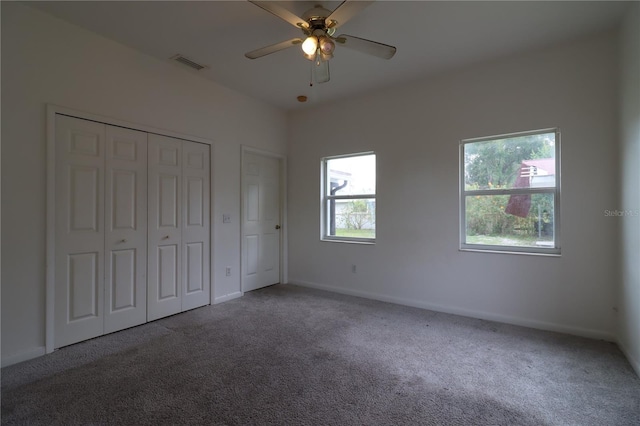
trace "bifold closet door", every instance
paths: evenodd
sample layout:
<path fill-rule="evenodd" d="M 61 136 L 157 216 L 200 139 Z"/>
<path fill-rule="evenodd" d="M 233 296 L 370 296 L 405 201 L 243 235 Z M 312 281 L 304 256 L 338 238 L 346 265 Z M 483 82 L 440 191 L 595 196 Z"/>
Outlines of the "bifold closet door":
<path fill-rule="evenodd" d="M 148 140 L 148 274 L 147 298 L 148 302 L 147 317 L 148 321 L 181 312 L 182 286 L 182 258 L 181 254 L 182 238 L 182 210 L 181 206 L 182 192 L 182 141 L 176 139 L 149 133 Z"/>
<path fill-rule="evenodd" d="M 209 216 L 210 170 L 209 146 L 168 137 L 150 134 L 148 140 L 148 189 L 149 193 L 148 220 L 148 302 L 147 319 L 152 320 L 208 304 L 210 295 L 210 220 Z"/>
<path fill-rule="evenodd" d="M 105 229 L 105 309 L 104 332 L 108 333 L 141 324 L 146 322 L 147 296 L 146 270 L 147 266 L 147 133 L 113 126 L 106 126 Z"/>
<path fill-rule="evenodd" d="M 210 261 L 209 243 L 210 237 L 210 201 L 209 197 L 210 187 L 209 145 L 191 142 L 183 141 L 183 167 L 182 240 L 183 271 L 182 310 L 191 309 L 209 304 L 210 298 Z"/>
<path fill-rule="evenodd" d="M 207 145 L 118 127 L 57 114 L 55 125 L 55 224 L 54 347 L 57 348 L 207 304 L 210 298 L 210 149 Z"/>
<path fill-rule="evenodd" d="M 55 293 L 54 332 L 56 348 L 98 336 L 103 334 L 104 320 L 104 216 L 105 124 L 56 115 L 55 176 Z"/>

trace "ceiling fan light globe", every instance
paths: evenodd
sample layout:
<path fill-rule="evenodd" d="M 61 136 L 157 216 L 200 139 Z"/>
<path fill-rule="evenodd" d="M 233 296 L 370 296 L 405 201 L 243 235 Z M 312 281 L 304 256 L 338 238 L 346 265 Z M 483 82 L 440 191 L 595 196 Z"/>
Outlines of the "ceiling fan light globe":
<path fill-rule="evenodd" d="M 335 48 L 335 43 L 328 37 L 321 37 L 319 42 L 319 46 L 322 54 L 327 55 L 332 55 Z"/>
<path fill-rule="evenodd" d="M 315 53 L 318 47 L 318 39 L 314 36 L 308 36 L 302 44 L 302 48 L 303 52 L 307 55 L 315 55 Z"/>

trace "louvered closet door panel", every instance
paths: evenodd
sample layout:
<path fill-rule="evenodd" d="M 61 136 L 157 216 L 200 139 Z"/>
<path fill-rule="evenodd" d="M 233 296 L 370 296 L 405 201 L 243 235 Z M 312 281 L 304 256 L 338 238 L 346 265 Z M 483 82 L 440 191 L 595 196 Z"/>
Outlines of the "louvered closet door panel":
<path fill-rule="evenodd" d="M 147 317 L 149 321 L 180 312 L 182 296 L 182 256 L 181 252 L 182 242 L 182 210 L 181 206 L 182 192 L 182 140 L 157 135 L 149 134 L 148 139 L 148 246 Z"/>
<path fill-rule="evenodd" d="M 182 176 L 183 180 L 182 215 L 182 251 L 183 263 L 182 310 L 190 309 L 209 304 L 210 300 L 210 256 L 209 252 L 210 228 L 210 201 L 209 197 L 210 189 L 210 146 L 198 143 L 183 141 L 183 165 Z"/>
<path fill-rule="evenodd" d="M 103 333 L 104 278 L 104 181 L 105 125 L 98 123 L 57 115 L 55 125 L 56 129 L 55 154 L 55 209 L 55 291 L 54 336 L 56 348 L 98 336 Z"/>
<path fill-rule="evenodd" d="M 146 270 L 147 266 L 147 133 L 106 125 L 106 152 L 105 217 L 106 230 L 105 241 L 105 333 L 116 331 L 146 322 L 147 296 Z"/>

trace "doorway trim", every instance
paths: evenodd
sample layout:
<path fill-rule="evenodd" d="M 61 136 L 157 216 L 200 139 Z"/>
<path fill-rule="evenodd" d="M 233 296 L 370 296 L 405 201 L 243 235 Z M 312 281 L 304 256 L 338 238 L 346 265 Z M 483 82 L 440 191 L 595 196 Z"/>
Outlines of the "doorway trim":
<path fill-rule="evenodd" d="M 246 267 L 243 254 L 245 249 L 244 244 L 244 207 L 244 166 L 245 154 L 249 153 L 266 157 L 278 159 L 280 165 L 279 170 L 280 178 L 279 193 L 280 191 L 279 210 L 281 228 L 280 239 L 280 259 L 279 264 L 280 270 L 279 277 L 280 283 L 284 284 L 288 283 L 288 249 L 287 202 L 287 167 L 286 156 L 246 145 L 241 145 L 240 172 L 240 233 L 240 292 L 243 296 L 245 287 L 244 280 L 244 273 Z"/>
<path fill-rule="evenodd" d="M 210 212 L 214 212 L 214 160 L 215 142 L 211 140 L 127 121 L 77 110 L 53 104 L 46 104 L 46 174 L 47 178 L 46 191 L 46 231 L 45 246 L 46 250 L 45 279 L 46 290 L 45 295 L 45 353 L 50 353 L 54 351 L 55 337 L 54 331 L 55 325 L 55 227 L 55 154 L 56 132 L 55 123 L 57 114 L 69 116 L 81 119 L 140 131 L 210 145 Z M 214 279 L 214 225 L 215 221 L 211 220 L 210 233 L 210 304 L 214 303 L 215 284 Z"/>

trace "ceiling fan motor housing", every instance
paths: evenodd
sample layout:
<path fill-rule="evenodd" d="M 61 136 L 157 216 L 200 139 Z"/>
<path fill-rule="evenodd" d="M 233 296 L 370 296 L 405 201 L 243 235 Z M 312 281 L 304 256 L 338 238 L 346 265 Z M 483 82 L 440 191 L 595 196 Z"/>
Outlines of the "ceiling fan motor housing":
<path fill-rule="evenodd" d="M 331 11 L 322 7 L 318 5 L 304 13 L 302 17 L 309 25 L 308 33 L 312 33 L 315 30 L 319 29 L 325 31 L 329 30 L 328 29 L 325 21 L 327 17 L 331 15 Z"/>

